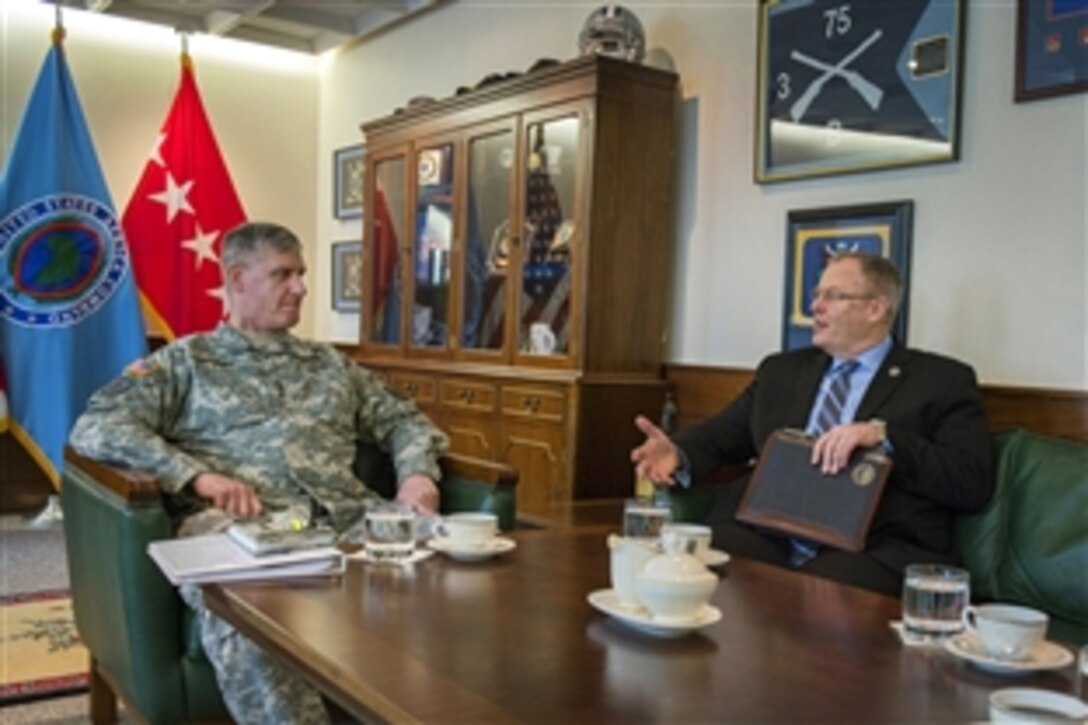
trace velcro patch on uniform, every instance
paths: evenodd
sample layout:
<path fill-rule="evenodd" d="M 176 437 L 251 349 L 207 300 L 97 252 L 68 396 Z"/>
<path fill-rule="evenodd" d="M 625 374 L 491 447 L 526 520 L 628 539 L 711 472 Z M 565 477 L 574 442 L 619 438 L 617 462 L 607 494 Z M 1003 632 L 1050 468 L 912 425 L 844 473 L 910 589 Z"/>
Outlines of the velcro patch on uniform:
<path fill-rule="evenodd" d="M 138 359 L 125 368 L 123 374 L 130 377 L 144 377 L 151 374 L 159 369 L 157 363 L 144 359 Z"/>

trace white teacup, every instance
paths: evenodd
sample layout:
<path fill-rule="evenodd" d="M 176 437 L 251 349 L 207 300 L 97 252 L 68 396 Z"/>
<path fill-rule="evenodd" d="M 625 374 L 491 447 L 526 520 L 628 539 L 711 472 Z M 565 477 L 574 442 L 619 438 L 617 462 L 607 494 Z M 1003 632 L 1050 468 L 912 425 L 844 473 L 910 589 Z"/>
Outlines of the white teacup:
<path fill-rule="evenodd" d="M 608 537 L 608 545 L 610 549 L 610 575 L 612 586 L 621 606 L 632 609 L 638 609 L 643 606 L 636 594 L 635 586 L 636 576 L 643 567 L 657 552 L 651 540 L 618 536 L 614 534 Z"/>
<path fill-rule="evenodd" d="M 661 535 L 662 545 L 665 552 L 684 552 L 692 554 L 701 560 L 705 560 L 711 548 L 712 530 L 709 526 L 697 524 L 675 523 L 667 523 L 662 528 Z"/>
<path fill-rule="evenodd" d="M 983 647 L 990 656 L 1005 660 L 1025 660 L 1037 646 L 1045 639 L 1048 623 L 1048 615 L 1044 612 L 1023 606 L 996 604 L 965 607 L 962 617 L 964 625 L 979 638 Z"/>
<path fill-rule="evenodd" d="M 498 529 L 498 519 L 495 514 L 478 512 L 467 512 L 447 515 L 438 520 L 433 527 L 433 531 L 437 537 L 458 546 L 483 546 L 497 535 Z"/>
<path fill-rule="evenodd" d="M 1058 722 L 1062 721 L 1083 722 L 1088 718 L 1088 705 L 1071 696 L 1051 691 L 1033 688 L 1008 688 L 994 691 L 989 696 L 991 722 Z"/>

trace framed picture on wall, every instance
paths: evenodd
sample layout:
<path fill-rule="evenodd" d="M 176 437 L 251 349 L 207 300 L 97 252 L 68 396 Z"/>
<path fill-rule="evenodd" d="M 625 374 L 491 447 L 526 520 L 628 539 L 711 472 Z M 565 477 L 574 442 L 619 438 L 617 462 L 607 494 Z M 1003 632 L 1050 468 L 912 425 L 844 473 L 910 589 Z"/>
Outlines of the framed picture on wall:
<path fill-rule="evenodd" d="M 360 310 L 362 284 L 362 245 L 358 240 L 332 243 L 332 306 L 334 310 L 342 312 L 356 312 Z"/>
<path fill-rule="evenodd" d="M 959 156 L 959 134 L 966 0 L 853 0 L 760 0 L 755 165 L 755 179 L 762 183 L 956 160 Z"/>
<path fill-rule="evenodd" d="M 334 216 L 338 219 L 360 218 L 363 214 L 363 201 L 365 174 L 364 145 L 360 144 L 339 149 L 334 152 Z"/>
<path fill-rule="evenodd" d="M 875 204 L 790 211 L 787 220 L 787 244 L 782 346 L 785 351 L 811 345 L 813 326 L 810 301 L 821 274 L 829 259 L 839 252 L 857 251 L 879 254 L 890 259 L 899 270 L 903 283 L 903 300 L 892 329 L 894 337 L 903 344 L 907 342 L 911 236 L 913 201 L 897 201 Z"/>
<path fill-rule="evenodd" d="M 1017 24 L 1015 101 L 1021 102 L 1085 91 L 1088 90 L 1088 0 L 1018 0 L 1018 20 Z"/>

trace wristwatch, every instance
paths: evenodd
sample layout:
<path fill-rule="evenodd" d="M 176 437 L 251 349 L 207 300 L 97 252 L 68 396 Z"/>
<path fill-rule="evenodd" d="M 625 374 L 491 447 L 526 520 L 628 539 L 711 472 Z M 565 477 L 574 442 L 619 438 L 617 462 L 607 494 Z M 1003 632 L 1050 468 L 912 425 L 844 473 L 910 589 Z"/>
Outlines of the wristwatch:
<path fill-rule="evenodd" d="M 878 437 L 877 445 L 887 449 L 889 446 L 886 423 L 884 420 L 877 418 L 873 418 L 868 421 L 868 424 L 874 427 L 877 431 Z"/>

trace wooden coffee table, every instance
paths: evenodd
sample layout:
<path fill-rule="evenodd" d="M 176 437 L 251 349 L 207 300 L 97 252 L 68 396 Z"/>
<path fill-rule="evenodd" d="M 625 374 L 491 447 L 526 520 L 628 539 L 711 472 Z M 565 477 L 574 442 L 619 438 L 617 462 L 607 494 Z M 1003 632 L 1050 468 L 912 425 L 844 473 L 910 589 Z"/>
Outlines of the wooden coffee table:
<path fill-rule="evenodd" d="M 1074 668 L 1011 679 L 977 670 L 942 651 L 902 647 L 887 623 L 899 615 L 899 600 L 754 562 L 732 560 L 711 602 L 723 612 L 722 620 L 695 635 L 666 640 L 632 630 L 590 606 L 586 595 L 608 586 L 608 551 L 601 530 L 554 529 L 516 533 L 517 549 L 501 557 L 479 563 L 460 563 L 436 556 L 405 569 L 352 563 L 343 578 L 206 586 L 207 606 L 294 668 L 355 717 L 370 721 L 656 721 L 660 722 L 802 720 L 919 721 L 985 719 L 989 691 L 1005 686 L 1036 686 L 1071 693 Z"/>

